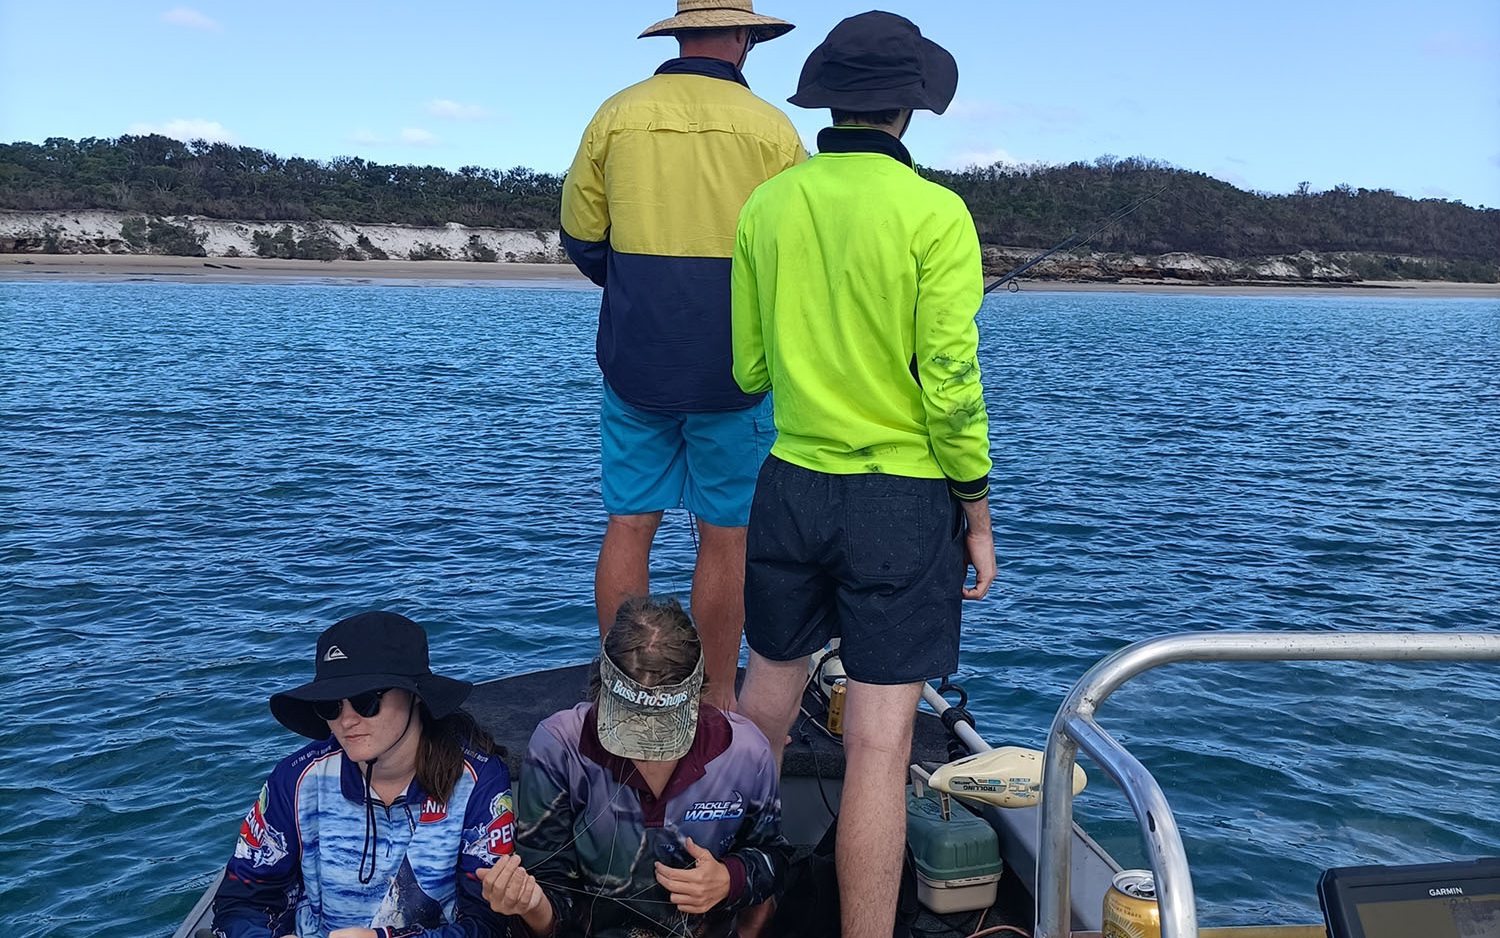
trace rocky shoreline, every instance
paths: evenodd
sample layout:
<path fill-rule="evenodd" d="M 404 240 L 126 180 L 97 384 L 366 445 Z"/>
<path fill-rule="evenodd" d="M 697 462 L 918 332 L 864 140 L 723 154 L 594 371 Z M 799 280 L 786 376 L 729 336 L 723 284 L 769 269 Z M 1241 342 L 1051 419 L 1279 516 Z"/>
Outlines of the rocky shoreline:
<path fill-rule="evenodd" d="M 228 220 L 191 216 L 152 217 L 104 210 L 37 212 L 0 210 L 0 255 L 102 255 L 164 260 L 168 257 L 330 262 L 461 262 L 459 271 L 411 275 L 421 279 L 508 279 L 505 273 L 481 269 L 496 265 L 567 265 L 557 231 L 473 228 L 451 223 L 437 228 L 365 223 Z M 1063 284 L 1321 288 L 1370 284 L 1355 272 L 1359 259 L 1371 256 L 1348 253 L 1322 254 L 1311 252 L 1250 258 L 1226 258 L 1178 252 L 1148 255 L 1072 251 L 1051 256 L 1025 272 L 1026 281 Z M 986 275 L 999 277 L 1024 265 L 1042 252 L 1035 248 L 986 245 L 983 250 Z M 557 272 L 560 279 L 572 279 L 571 269 Z M 1484 296 L 1488 284 L 1476 284 Z"/>

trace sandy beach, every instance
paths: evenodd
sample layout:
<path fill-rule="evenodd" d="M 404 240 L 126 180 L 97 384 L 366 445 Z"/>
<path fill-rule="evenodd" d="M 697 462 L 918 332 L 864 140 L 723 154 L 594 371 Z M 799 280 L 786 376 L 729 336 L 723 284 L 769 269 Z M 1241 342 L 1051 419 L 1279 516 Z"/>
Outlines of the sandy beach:
<path fill-rule="evenodd" d="M 594 286 L 569 264 L 495 263 L 460 261 L 315 261 L 272 259 L 253 257 L 217 257 L 201 258 L 145 255 L 78 255 L 0 254 L 0 281 L 35 280 L 109 282 L 252 283 L 408 284 L 413 285 L 478 284 L 547 286 L 594 290 Z"/>
<path fill-rule="evenodd" d="M 199 258 L 145 255 L 74 255 L 4 254 L 0 256 L 0 281 L 345 284 L 372 284 L 418 286 L 482 285 L 586 289 L 596 289 L 569 264 L 489 263 L 459 261 L 308 261 L 242 257 Z M 1019 283 L 1024 292 L 1114 292 L 1215 295 L 1315 296 L 1350 295 L 1428 298 L 1500 298 L 1500 284 L 1472 284 L 1430 281 L 1363 282 L 1356 284 L 1305 285 L 1237 284 L 1215 285 L 1185 281 L 1147 281 L 1108 283 L 1029 280 Z"/>

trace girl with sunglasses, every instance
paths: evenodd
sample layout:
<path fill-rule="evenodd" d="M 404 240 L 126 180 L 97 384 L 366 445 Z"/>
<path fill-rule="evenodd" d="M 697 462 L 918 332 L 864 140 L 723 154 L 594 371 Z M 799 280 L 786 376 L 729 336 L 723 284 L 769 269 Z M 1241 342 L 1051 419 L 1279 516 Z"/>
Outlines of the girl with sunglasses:
<path fill-rule="evenodd" d="M 430 672 L 426 632 L 410 619 L 388 612 L 367 612 L 341 620 L 319 636 L 314 680 L 270 698 L 271 713 L 288 729 L 315 740 L 278 764 L 247 814 L 214 904 L 215 932 L 223 938 L 333 937 L 338 938 L 485 938 L 507 934 L 507 923 L 483 899 L 478 872 L 513 850 L 513 805 L 508 772 L 491 739 L 460 707 L 473 685 Z"/>

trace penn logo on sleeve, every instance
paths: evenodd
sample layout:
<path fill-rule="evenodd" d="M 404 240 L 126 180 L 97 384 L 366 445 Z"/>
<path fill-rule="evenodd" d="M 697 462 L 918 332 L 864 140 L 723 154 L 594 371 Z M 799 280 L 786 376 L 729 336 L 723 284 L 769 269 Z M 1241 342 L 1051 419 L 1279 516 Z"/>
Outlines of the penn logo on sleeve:
<path fill-rule="evenodd" d="M 266 784 L 244 819 L 234 853 L 235 858 L 250 861 L 253 867 L 273 866 L 288 855 L 286 837 L 264 819 L 268 804 L 269 783 Z"/>

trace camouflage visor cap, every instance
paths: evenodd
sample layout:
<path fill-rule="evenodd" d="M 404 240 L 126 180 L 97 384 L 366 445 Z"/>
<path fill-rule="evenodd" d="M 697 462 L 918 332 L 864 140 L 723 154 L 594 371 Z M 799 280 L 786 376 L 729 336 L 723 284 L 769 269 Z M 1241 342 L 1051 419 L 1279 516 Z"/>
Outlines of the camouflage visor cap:
<path fill-rule="evenodd" d="M 675 684 L 646 687 L 633 680 L 612 662 L 607 654 L 600 653 L 600 688 L 597 710 L 598 737 L 604 749 L 620 757 L 650 761 L 669 761 L 679 759 L 690 750 L 696 735 L 700 694 L 704 676 L 701 652 L 692 674 L 686 680 Z"/>

